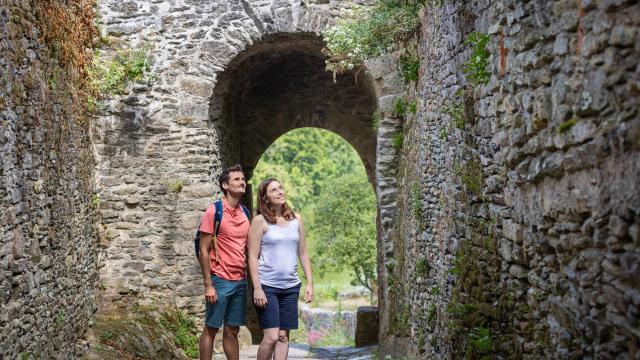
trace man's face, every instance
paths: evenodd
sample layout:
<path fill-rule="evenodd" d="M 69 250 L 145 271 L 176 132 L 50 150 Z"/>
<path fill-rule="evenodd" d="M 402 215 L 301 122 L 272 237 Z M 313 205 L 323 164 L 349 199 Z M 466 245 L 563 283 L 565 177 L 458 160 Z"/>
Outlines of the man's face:
<path fill-rule="evenodd" d="M 228 183 L 223 183 L 222 185 L 224 189 L 229 194 L 235 196 L 240 196 L 244 194 L 246 190 L 246 185 L 245 178 L 243 172 L 239 171 L 229 172 L 229 179 Z"/>

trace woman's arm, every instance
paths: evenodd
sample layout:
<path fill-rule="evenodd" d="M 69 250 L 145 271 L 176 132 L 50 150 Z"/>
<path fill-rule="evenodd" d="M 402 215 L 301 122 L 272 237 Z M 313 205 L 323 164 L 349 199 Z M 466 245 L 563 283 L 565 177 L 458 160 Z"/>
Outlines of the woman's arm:
<path fill-rule="evenodd" d="M 251 224 L 248 236 L 248 263 L 251 280 L 254 288 L 253 299 L 256 306 L 265 307 L 267 302 L 266 297 L 262 289 L 259 277 L 258 260 L 260 251 L 260 247 L 266 223 L 262 215 L 257 215 Z"/>
<path fill-rule="evenodd" d="M 312 302 L 314 297 L 313 284 L 313 278 L 310 258 L 307 249 L 304 229 L 304 225 L 300 214 L 296 214 L 299 224 L 299 239 L 298 254 L 307 282 L 304 297 L 304 301 L 308 303 Z"/>

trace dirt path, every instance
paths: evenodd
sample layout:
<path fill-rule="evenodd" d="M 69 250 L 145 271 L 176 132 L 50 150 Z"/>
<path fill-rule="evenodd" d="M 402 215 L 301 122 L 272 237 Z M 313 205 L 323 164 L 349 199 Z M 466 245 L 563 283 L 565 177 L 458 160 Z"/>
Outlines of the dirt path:
<path fill-rule="evenodd" d="M 377 350 L 377 346 L 371 346 L 359 348 L 338 346 L 340 347 L 311 348 L 305 344 L 291 344 L 288 359 L 344 359 L 357 360 L 374 359 L 376 358 L 375 354 Z M 258 346 L 256 345 L 252 345 L 242 349 L 241 348 L 240 359 L 255 359 Z M 214 357 L 215 360 L 221 359 L 219 360 L 225 359 L 224 354 L 216 354 Z"/>

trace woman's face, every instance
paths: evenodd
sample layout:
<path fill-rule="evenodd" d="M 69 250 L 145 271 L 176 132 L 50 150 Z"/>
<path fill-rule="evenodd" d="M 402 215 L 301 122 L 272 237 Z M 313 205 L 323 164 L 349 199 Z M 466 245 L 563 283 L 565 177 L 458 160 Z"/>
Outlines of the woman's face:
<path fill-rule="evenodd" d="M 266 192 L 268 201 L 272 205 L 277 206 L 285 204 L 285 192 L 283 186 L 277 181 L 272 181 L 267 187 Z"/>

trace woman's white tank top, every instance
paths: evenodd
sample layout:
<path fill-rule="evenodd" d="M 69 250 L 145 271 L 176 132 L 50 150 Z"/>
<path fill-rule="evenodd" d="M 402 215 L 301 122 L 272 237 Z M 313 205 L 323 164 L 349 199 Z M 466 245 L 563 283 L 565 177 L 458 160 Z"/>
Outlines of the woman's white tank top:
<path fill-rule="evenodd" d="M 261 284 L 276 288 L 285 289 L 293 287 L 297 285 L 301 282 L 297 274 L 298 256 L 299 232 L 299 226 L 297 218 L 287 222 L 287 226 L 283 227 L 273 224 L 268 224 L 268 229 L 264 234 L 261 243 L 259 262 L 259 275 Z"/>

